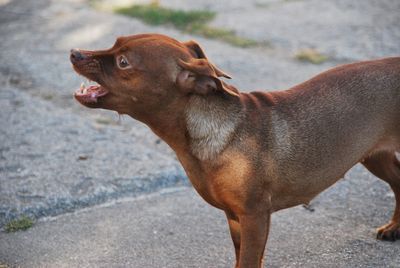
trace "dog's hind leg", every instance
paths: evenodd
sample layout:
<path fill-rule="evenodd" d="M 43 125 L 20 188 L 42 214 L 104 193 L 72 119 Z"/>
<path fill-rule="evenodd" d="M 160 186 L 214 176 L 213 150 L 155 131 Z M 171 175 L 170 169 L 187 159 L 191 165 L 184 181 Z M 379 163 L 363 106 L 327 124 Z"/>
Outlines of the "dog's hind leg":
<path fill-rule="evenodd" d="M 387 224 L 377 229 L 377 238 L 382 240 L 386 240 L 395 241 L 396 239 L 400 239 L 400 163 L 396 156 L 394 152 L 379 152 L 368 157 L 361 162 L 368 170 L 376 176 L 385 181 L 389 184 L 394 193 L 396 202 L 395 210 L 391 221 Z"/>

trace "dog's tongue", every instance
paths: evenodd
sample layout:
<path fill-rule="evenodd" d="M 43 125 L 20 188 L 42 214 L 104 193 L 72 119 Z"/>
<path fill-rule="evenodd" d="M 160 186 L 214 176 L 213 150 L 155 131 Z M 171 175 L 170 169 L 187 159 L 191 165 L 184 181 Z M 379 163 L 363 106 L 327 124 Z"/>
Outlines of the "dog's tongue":
<path fill-rule="evenodd" d="M 108 92 L 105 88 L 99 85 L 90 85 L 89 87 L 85 87 L 83 83 L 80 88 L 76 90 L 74 94 L 75 98 L 82 102 L 89 103 L 97 102 L 97 99 L 100 97 L 105 96 Z"/>

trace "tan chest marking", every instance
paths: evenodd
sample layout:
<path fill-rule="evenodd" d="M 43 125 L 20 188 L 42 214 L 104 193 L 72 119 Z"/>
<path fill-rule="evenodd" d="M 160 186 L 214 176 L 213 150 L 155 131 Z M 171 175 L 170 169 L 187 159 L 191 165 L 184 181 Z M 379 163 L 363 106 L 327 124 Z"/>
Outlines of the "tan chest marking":
<path fill-rule="evenodd" d="M 230 140 L 239 120 L 238 116 L 231 114 L 228 109 L 216 100 L 208 100 L 201 97 L 192 97 L 190 100 L 185 111 L 185 117 L 189 134 L 191 139 L 191 149 L 193 154 L 201 160 L 210 160 L 216 157 L 225 147 L 229 140 Z"/>
<path fill-rule="evenodd" d="M 252 169 L 251 163 L 245 155 L 237 151 L 227 149 L 218 160 L 218 162 L 223 163 L 211 176 L 211 187 L 210 191 L 212 194 L 214 199 L 225 206 L 236 212 L 244 211 L 244 205 L 249 197 L 251 185 L 250 180 L 253 178 L 251 177 Z"/>

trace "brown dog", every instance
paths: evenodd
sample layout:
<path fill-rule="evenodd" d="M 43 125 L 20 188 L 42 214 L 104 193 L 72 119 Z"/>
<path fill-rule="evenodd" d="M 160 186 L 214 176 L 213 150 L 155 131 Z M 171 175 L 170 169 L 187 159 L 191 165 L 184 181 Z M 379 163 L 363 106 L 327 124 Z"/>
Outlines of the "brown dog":
<path fill-rule="evenodd" d="M 113 47 L 107 50 L 97 51 L 71 50 L 71 60 L 75 71 L 100 85 L 79 89 L 75 94 L 75 98 L 86 107 L 110 109 L 130 116 L 146 124 L 175 151 L 195 189 L 210 204 L 225 211 L 236 252 L 236 267 L 260 267 L 269 229 L 271 213 L 286 208 L 307 203 L 319 193 L 336 182 L 354 165 L 360 162 L 375 175 L 390 184 L 395 194 L 396 206 L 392 221 L 378 229 L 378 238 L 388 240 L 400 239 L 400 163 L 394 154 L 400 144 L 400 58 L 391 58 L 345 65 L 332 69 L 286 91 L 242 93 L 218 78 L 228 76 L 209 62 L 199 45 L 193 41 L 182 43 L 166 36 L 155 34 L 143 34 L 118 38 Z"/>

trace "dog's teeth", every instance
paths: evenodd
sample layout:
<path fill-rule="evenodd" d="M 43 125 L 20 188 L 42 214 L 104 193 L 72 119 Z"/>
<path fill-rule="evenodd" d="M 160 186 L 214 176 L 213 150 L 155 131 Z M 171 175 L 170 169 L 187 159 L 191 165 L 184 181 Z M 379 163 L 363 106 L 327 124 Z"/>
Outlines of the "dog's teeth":
<path fill-rule="evenodd" d="M 82 82 L 80 88 L 81 95 L 82 94 L 86 94 L 87 93 L 87 89 L 84 82 Z"/>

